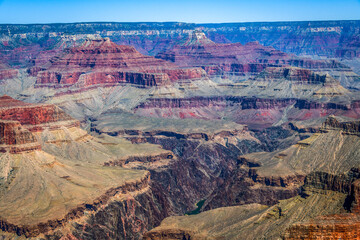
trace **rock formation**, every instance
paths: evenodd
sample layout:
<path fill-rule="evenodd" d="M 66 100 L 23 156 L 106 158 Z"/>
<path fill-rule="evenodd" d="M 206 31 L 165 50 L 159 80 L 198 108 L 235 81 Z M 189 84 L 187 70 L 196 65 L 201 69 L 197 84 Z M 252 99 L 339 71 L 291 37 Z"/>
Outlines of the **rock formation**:
<path fill-rule="evenodd" d="M 40 131 L 47 127 L 53 128 L 57 128 L 63 125 L 70 126 L 79 126 L 79 121 L 73 119 L 67 114 L 59 108 L 54 105 L 48 104 L 29 104 L 12 98 L 8 96 L 2 96 L 0 99 L 0 120 L 8 120 L 17 121 L 26 128 L 31 131 Z"/>
<path fill-rule="evenodd" d="M 261 71 L 270 64 L 276 64 L 289 58 L 287 54 L 278 51 L 271 47 L 266 47 L 261 45 L 257 42 L 247 43 L 245 46 L 239 43 L 229 44 L 218 44 L 211 41 L 206 38 L 204 33 L 200 33 L 195 30 L 186 43 L 180 46 L 176 46 L 171 50 L 159 54 L 155 57 L 173 62 L 180 66 L 186 67 L 195 66 L 200 66 L 207 70 L 210 74 L 215 67 L 219 67 L 222 71 L 231 72 L 256 72 Z M 266 63 L 261 63 L 262 61 Z"/>
<path fill-rule="evenodd" d="M 40 150 L 42 146 L 38 142 L 34 135 L 29 131 L 21 126 L 21 124 L 17 121 L 0 120 L 0 152 L 5 152 L 9 151 L 11 153 L 16 153 L 25 151 Z"/>
<path fill-rule="evenodd" d="M 358 211 L 359 201 L 359 169 L 355 168 L 359 165 L 359 136 L 349 133 L 357 131 L 358 122 L 341 123 L 332 116 L 325 121 L 321 132 L 301 141 L 296 145 L 282 151 L 276 151 L 272 153 L 254 153 L 240 157 L 238 163 L 239 167 L 232 174 L 232 181 L 226 182 L 213 193 L 205 202 L 201 209 L 215 209 L 203 212 L 197 215 L 171 217 L 164 220 L 160 226 L 146 233 L 144 239 L 182 238 L 211 239 L 223 238 L 230 239 L 238 239 L 240 235 L 250 239 L 261 239 L 265 237 L 269 239 L 323 239 L 328 238 L 357 239 L 359 219 Z M 260 199 L 267 200 L 271 199 L 270 188 L 272 193 L 291 186 L 297 186 L 300 194 L 289 195 L 290 198 L 277 202 L 259 202 L 270 206 L 249 203 L 253 203 Z M 326 150 L 321 150 L 320 146 L 327 146 Z M 244 206 L 222 207 L 222 206 L 242 205 Z M 258 190 L 261 194 L 255 195 Z M 248 186 L 253 187 L 248 191 Z M 253 198 L 247 198 L 250 194 Z M 345 213 L 349 211 L 353 213 Z"/>
<path fill-rule="evenodd" d="M 215 75 L 221 73 L 219 71 L 235 73 L 259 73 L 269 66 L 292 66 L 320 70 L 326 70 L 333 69 L 338 71 L 342 70 L 349 71 L 350 67 L 333 60 L 314 60 L 307 58 L 302 58 L 279 51 L 272 47 L 262 45 L 258 42 L 249 42 L 244 45 L 237 43 L 227 43 L 225 44 L 215 43 L 206 38 L 205 34 L 194 31 L 193 34 L 186 43 L 173 47 L 173 49 L 160 53 L 155 57 L 174 62 L 180 66 L 201 66 L 210 74 Z"/>
<path fill-rule="evenodd" d="M 103 135 L 99 138 L 92 137 L 79 127 L 79 121 L 73 119 L 56 106 L 48 104 L 32 104 L 19 101 L 4 95 L 0 100 L 0 200 L 0 221 L 1 231 L 0 236 L 10 238 L 15 236 L 30 237 L 46 236 L 43 234 L 57 235 L 63 233 L 60 237 L 75 231 L 70 222 L 75 221 L 82 222 L 90 212 L 94 214 L 107 205 L 123 201 L 121 198 L 130 194 L 144 193 L 148 196 L 152 196 L 152 192 L 148 189 L 150 178 L 149 172 L 142 170 L 134 170 L 111 167 L 105 167 L 106 163 L 123 161 L 125 163 L 136 162 L 144 164 L 149 163 L 155 164 L 168 162 L 175 157 L 170 152 L 151 144 L 135 145 L 128 141 L 109 137 Z M 151 219 L 142 230 L 133 229 L 138 235 L 155 224 L 157 220 Z M 130 225 L 131 219 L 126 219 L 126 223 Z M 61 230 L 64 226 L 68 226 L 66 231 Z M 132 230 L 127 230 L 130 235 Z M 126 232 L 119 235 L 125 236 Z"/>
<path fill-rule="evenodd" d="M 16 77 L 18 74 L 19 73 L 17 69 L 13 69 L 9 66 L 5 64 L 2 64 L 0 61 L 0 82 L 1 80 L 10 79 Z"/>
<path fill-rule="evenodd" d="M 79 239 L 184 239 L 238 239 L 242 237 L 252 239 L 349 237 L 357 233 L 360 204 L 359 166 L 359 123 L 355 120 L 360 118 L 358 43 L 359 21 L 327 22 L 202 24 L 170 23 L 94 23 L 15 25 L 0 25 L 0 62 L 0 92 L 9 96 L 0 97 L 0 238 Z"/>
<path fill-rule="evenodd" d="M 174 64 L 148 56 L 143 55 L 130 46 L 120 45 L 111 42 L 109 38 L 97 40 L 88 40 L 81 46 L 66 49 L 60 56 L 55 57 L 50 60 L 51 66 L 44 71 L 39 72 L 38 68 L 29 71 L 34 75 L 37 72 L 37 79 L 36 86 L 40 88 L 41 86 L 58 88 L 74 86 L 81 88 L 96 85 L 115 85 L 121 83 L 129 83 L 141 86 L 160 86 L 169 84 L 180 79 L 191 79 L 205 77 L 203 70 L 195 68 L 180 69 Z"/>

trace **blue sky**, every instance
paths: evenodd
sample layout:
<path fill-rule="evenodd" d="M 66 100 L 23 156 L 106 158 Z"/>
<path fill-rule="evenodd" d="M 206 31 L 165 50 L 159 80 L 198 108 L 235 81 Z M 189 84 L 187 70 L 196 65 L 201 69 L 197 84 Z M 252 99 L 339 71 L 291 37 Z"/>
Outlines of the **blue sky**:
<path fill-rule="evenodd" d="M 249 1 L 237 0 L 184 0 L 180 1 L 176 0 L 132 0 L 128 1 L 118 0 L 0 0 L 0 23 L 45 23 L 68 22 L 105 21 L 130 22 L 149 21 L 173 21 L 203 23 L 234 22 L 273 21 L 329 20 L 341 20 L 360 19 L 360 0 L 306 0 L 302 1 L 292 0 L 255 0 Z"/>

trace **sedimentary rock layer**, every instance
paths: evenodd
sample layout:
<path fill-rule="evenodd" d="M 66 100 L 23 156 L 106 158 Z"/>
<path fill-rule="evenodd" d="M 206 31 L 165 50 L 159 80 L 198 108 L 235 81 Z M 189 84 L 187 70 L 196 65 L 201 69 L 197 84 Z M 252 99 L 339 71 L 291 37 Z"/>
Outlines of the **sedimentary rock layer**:
<path fill-rule="evenodd" d="M 59 88 L 60 87 L 69 87 L 74 85 L 78 87 L 85 87 L 101 84 L 115 85 L 121 83 L 129 83 L 141 86 L 157 86 L 166 85 L 174 81 L 181 79 L 194 79 L 206 76 L 203 70 L 195 68 L 182 69 L 171 63 L 148 56 L 143 55 L 130 46 L 118 45 L 112 42 L 109 38 L 97 40 L 87 40 L 82 46 L 66 49 L 63 54 L 51 59 L 51 66 L 44 71 L 39 71 L 38 66 L 29 71 L 33 75 L 37 74 L 37 79 L 36 86 L 40 87 L 43 86 Z"/>
<path fill-rule="evenodd" d="M 272 47 L 262 45 L 258 42 L 249 42 L 244 45 L 237 43 L 227 43 L 225 44 L 215 43 L 205 37 L 204 33 L 194 31 L 187 42 L 181 45 L 175 46 L 170 50 L 157 54 L 156 57 L 173 62 L 180 66 L 201 66 L 210 74 L 214 75 L 221 74 L 221 71 L 236 73 L 258 73 L 268 66 L 292 66 L 313 69 L 321 69 L 326 70 L 330 69 L 350 71 L 349 67 L 334 60 L 314 60 L 307 58 L 302 58 L 279 51 Z"/>
<path fill-rule="evenodd" d="M 41 130 L 46 126 L 51 128 L 56 128 L 58 122 L 63 122 L 63 124 L 70 126 L 79 126 L 79 122 L 73 119 L 67 114 L 59 108 L 54 105 L 48 104 L 31 104 L 22 102 L 14 99 L 8 96 L 2 96 L 0 99 L 0 119 L 5 120 L 11 120 L 20 122 L 24 126 L 28 129 L 32 131 L 36 131 Z"/>
<path fill-rule="evenodd" d="M 0 120 L 0 152 L 4 152 L 8 151 L 11 153 L 16 153 L 25 151 L 40 150 L 41 146 L 33 134 L 29 131 L 21 126 L 20 122 L 14 121 Z"/>

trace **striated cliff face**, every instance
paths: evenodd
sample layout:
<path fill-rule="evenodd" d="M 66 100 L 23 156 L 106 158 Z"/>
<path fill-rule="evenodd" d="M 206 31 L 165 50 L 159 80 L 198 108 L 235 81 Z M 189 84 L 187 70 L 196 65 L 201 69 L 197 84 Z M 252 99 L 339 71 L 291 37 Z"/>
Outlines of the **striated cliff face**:
<path fill-rule="evenodd" d="M 275 65 L 291 57 L 290 56 L 274 49 L 275 48 L 262 46 L 257 42 L 247 43 L 245 46 L 239 43 L 229 44 L 220 44 L 212 42 L 206 38 L 203 32 L 199 38 L 199 33 L 195 31 L 183 45 L 177 46 L 166 52 L 159 53 L 156 57 L 176 63 L 177 65 L 186 67 L 193 66 L 201 66 L 210 73 L 217 73 L 212 70 L 216 67 L 226 72 L 238 72 L 245 73 L 250 72 L 254 73 L 263 70 L 265 66 Z"/>
<path fill-rule="evenodd" d="M 9 151 L 11 153 L 16 153 L 26 151 L 40 150 L 41 146 L 33 134 L 29 131 L 22 127 L 20 123 L 16 121 L 12 121 L 0 120 L 0 152 L 5 152 Z"/>
<path fill-rule="evenodd" d="M 19 101 L 12 98 L 8 96 L 2 96 L 0 99 L 0 119 L 5 120 L 11 120 L 20 122 L 22 125 L 26 125 L 29 130 L 34 131 L 42 130 L 44 126 L 56 128 L 58 122 L 63 122 L 67 125 L 79 126 L 79 122 L 73 119 L 67 114 L 62 110 L 54 105 L 38 104 L 30 104 Z"/>
<path fill-rule="evenodd" d="M 217 43 L 238 43 L 245 44 L 249 42 L 259 41 L 263 46 L 270 46 L 283 52 L 301 55 L 309 55 L 344 58 L 354 58 L 359 57 L 359 21 L 316 21 L 312 22 L 290 22 L 268 23 L 236 23 L 214 24 L 168 23 L 85 23 L 63 24 L 11 25 L 1 25 L 0 30 L 0 45 L 1 59 L 13 65 L 31 66 L 35 63 L 41 65 L 65 48 L 81 44 L 89 37 L 109 37 L 118 44 L 133 46 L 144 54 L 155 55 L 170 49 L 174 46 L 184 44 L 189 35 L 195 30 L 201 30 L 213 41 Z"/>
<path fill-rule="evenodd" d="M 323 172 L 318 172 L 308 175 L 305 181 L 305 187 L 312 186 L 327 191 L 335 191 L 347 194 L 347 197 L 344 203 L 344 208 L 353 213 L 319 216 L 318 216 L 310 220 L 297 222 L 290 226 L 284 233 L 284 239 L 320 239 L 324 238 L 335 239 L 356 239 L 359 235 L 359 196 L 359 169 L 354 168 L 345 174 L 337 175 L 328 174 Z"/>
<path fill-rule="evenodd" d="M 267 46 L 269 45 L 282 51 L 299 55 L 316 55 L 332 57 L 352 58 L 360 55 L 359 54 L 358 46 L 359 42 L 358 34 L 360 23 L 359 21 L 317 21 L 313 22 L 306 21 L 302 22 L 289 22 L 267 23 L 239 23 L 217 24 L 202 24 L 204 32 L 208 34 L 209 38 L 217 42 L 239 42 L 244 43 L 256 40 Z"/>
<path fill-rule="evenodd" d="M 0 81 L 2 80 L 9 79 L 13 78 L 17 76 L 19 72 L 17 69 L 13 69 L 9 66 L 7 64 L 3 64 L 0 60 Z"/>
<path fill-rule="evenodd" d="M 359 184 L 358 153 L 359 136 L 348 135 L 349 130 L 348 123 L 338 124 L 330 117 L 324 124 L 326 131 L 299 142 L 296 146 L 296 150 L 291 150 L 294 146 L 284 150 L 271 153 L 255 153 L 243 156 L 238 159 L 238 167 L 231 172 L 229 178 L 206 199 L 202 210 L 206 210 L 197 215 L 170 217 L 165 219 L 160 226 L 153 229 L 144 235 L 144 239 L 222 239 L 239 239 L 239 235 L 251 239 L 339 239 L 357 239 L 359 222 L 358 210 L 359 190 Z M 327 146 L 326 153 L 318 147 Z M 256 202 L 272 206 L 267 206 L 255 204 L 247 204 Z"/>
<path fill-rule="evenodd" d="M 18 70 L 14 69 L 0 69 L 0 80 L 9 79 L 16 77 L 18 74 Z"/>
<path fill-rule="evenodd" d="M 172 152 L 162 149 L 158 146 L 150 144 L 136 145 L 124 139 L 113 138 L 103 134 L 97 138 L 91 136 L 78 127 L 79 123 L 71 118 L 58 108 L 49 108 L 53 105 L 38 105 L 26 103 L 4 96 L 0 100 L 1 118 L 12 118 L 18 121 L 0 120 L 0 229 L 0 236 L 4 238 L 25 237 L 53 238 L 69 237 L 81 239 L 107 238 L 111 235 L 115 238 L 126 239 L 130 237 L 139 239 L 145 231 L 159 224 L 163 218 L 173 213 L 174 208 L 170 207 L 168 201 L 161 192 L 152 192 L 150 172 L 139 169 L 164 167 L 175 158 Z M 139 170 L 131 170 L 131 166 L 117 167 L 113 165 L 130 165 L 135 163 Z M 104 222 L 112 227 L 102 232 Z M 68 121 L 74 121 L 76 125 L 69 125 Z M 145 210 L 144 205 L 150 206 Z M 121 215 L 113 214 L 118 211 Z"/>
<path fill-rule="evenodd" d="M 152 98 L 143 103 L 139 104 L 134 110 L 137 115 L 154 116 L 166 118 L 190 118 L 213 119 L 221 119 L 221 113 L 226 111 L 228 117 L 238 123 L 249 125 L 250 128 L 266 128 L 278 122 L 283 119 L 287 121 L 297 121 L 302 120 L 315 119 L 333 114 L 339 116 L 343 115 L 355 118 L 359 117 L 358 112 L 358 101 L 354 101 L 350 104 L 346 104 L 330 102 L 324 103 L 315 101 L 291 98 L 259 98 L 249 97 L 225 96 L 220 97 L 203 97 L 181 98 Z M 326 83 L 332 85 L 331 80 L 325 79 Z"/>
<path fill-rule="evenodd" d="M 292 68 L 280 68 L 268 67 L 267 69 L 260 74 L 254 79 L 262 81 L 273 80 L 278 80 L 285 79 L 288 81 L 292 81 L 297 83 L 306 84 L 326 84 L 324 83 L 331 84 L 331 83 L 335 84 L 337 83 L 335 79 L 333 79 L 330 75 L 326 74 L 319 74 L 307 69 L 291 67 Z"/>
<path fill-rule="evenodd" d="M 360 131 L 360 122 L 356 121 L 348 122 L 342 122 L 337 120 L 336 117 L 332 116 L 329 116 L 323 124 L 323 128 L 325 131 L 334 129 L 341 130 L 346 134 L 354 134 L 359 135 Z"/>
<path fill-rule="evenodd" d="M 335 215 L 319 217 L 309 221 L 310 222 L 299 224 L 297 223 L 291 226 L 287 231 L 283 239 L 289 240 L 302 239 L 322 239 L 326 238 L 331 239 L 359 239 L 360 229 L 359 231 L 360 223 L 360 216 L 353 214 L 348 214 L 344 215 Z"/>
<path fill-rule="evenodd" d="M 352 71 L 349 67 L 335 60 L 315 60 L 308 58 L 303 58 L 287 54 L 269 46 L 264 46 L 257 42 L 249 42 L 244 45 L 237 43 L 225 43 L 227 44 L 215 43 L 205 38 L 205 34 L 194 31 L 192 36 L 190 36 L 188 41 L 182 45 L 176 46 L 170 50 L 157 54 L 156 57 L 173 62 L 180 66 L 200 66 L 206 70 L 208 74 L 217 75 L 222 72 L 240 73 L 240 75 L 246 73 L 258 73 L 262 71 L 267 67 L 278 66 L 292 66 L 311 69 L 321 70 Z"/>
<path fill-rule="evenodd" d="M 194 68 L 186 69 L 181 69 L 171 63 L 148 56 L 143 55 L 130 46 L 118 45 L 112 42 L 108 38 L 97 40 L 87 40 L 82 46 L 66 49 L 64 53 L 50 60 L 51 64 L 45 71 L 39 71 L 37 66 L 29 72 L 34 75 L 37 73 L 37 78 L 36 87 L 53 87 L 57 88 L 74 86 L 79 87 L 86 87 L 94 85 L 115 85 L 121 83 L 129 83 L 141 86 L 160 86 L 169 84 L 180 79 L 194 79 L 204 77 L 205 74 L 203 70 Z"/>

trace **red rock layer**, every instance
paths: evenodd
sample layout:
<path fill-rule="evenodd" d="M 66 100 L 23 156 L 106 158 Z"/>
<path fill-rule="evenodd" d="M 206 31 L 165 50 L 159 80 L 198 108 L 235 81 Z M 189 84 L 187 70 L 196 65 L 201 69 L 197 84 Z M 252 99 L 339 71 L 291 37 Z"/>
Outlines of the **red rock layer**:
<path fill-rule="evenodd" d="M 42 146 L 38 142 L 33 134 L 29 131 L 22 127 L 18 121 L 12 121 L 0 120 L 0 152 L 4 152 L 8 151 L 11 153 L 16 153 L 25 151 L 40 150 Z"/>
<path fill-rule="evenodd" d="M 17 69 L 7 69 L 3 70 L 0 70 L 0 80 L 9 79 L 16 77 L 18 74 L 19 73 Z"/>
<path fill-rule="evenodd" d="M 245 45 L 239 43 L 229 44 L 213 44 L 195 45 L 175 46 L 171 51 L 160 53 L 155 57 L 171 61 L 180 66 L 204 66 L 215 65 L 220 66 L 225 71 L 232 69 L 232 65 L 240 64 L 259 63 L 259 59 L 266 58 L 267 60 L 266 64 L 273 63 L 281 59 L 287 59 L 290 57 L 286 54 L 278 51 L 271 47 L 266 47 L 261 45 L 257 42 L 252 42 Z M 240 70 L 247 70 L 246 67 L 244 69 L 238 68 Z"/>
<path fill-rule="evenodd" d="M 11 67 L 6 64 L 4 64 L 0 62 L 0 81 L 6 79 L 8 79 L 13 78 L 17 76 L 19 72 L 17 69 L 11 69 Z"/>
<path fill-rule="evenodd" d="M 269 46 L 264 46 L 256 42 L 250 42 L 244 45 L 237 43 L 223 44 L 211 42 L 210 40 L 205 40 L 206 38 L 204 34 L 200 35 L 196 30 L 185 44 L 175 46 L 170 50 L 159 53 L 156 57 L 176 63 L 179 66 L 200 66 L 204 68 L 208 74 L 217 74 L 214 71 L 215 66 L 226 72 L 251 73 L 260 72 L 267 66 L 293 66 L 314 69 L 349 69 L 348 67 L 336 61 L 332 60 L 327 61 L 321 60 L 316 60 L 305 58 L 301 58 L 281 52 Z"/>
<path fill-rule="evenodd" d="M 312 239 L 351 239 L 356 240 L 360 239 L 360 215 L 356 214 L 344 214 L 342 215 L 338 215 L 326 216 L 320 217 L 311 221 L 304 223 L 295 224 L 289 228 L 285 234 L 284 239 L 289 240 Z"/>
<path fill-rule="evenodd" d="M 252 129 L 262 129 L 271 125 L 281 119 L 286 107 L 293 105 L 293 107 L 287 114 L 288 121 L 296 121 L 319 118 L 331 115 L 340 116 L 345 116 L 353 118 L 359 118 L 360 102 L 354 101 L 350 104 L 326 102 L 326 103 L 303 100 L 304 99 L 285 98 L 271 99 L 247 97 L 226 96 L 226 97 L 216 96 L 218 97 L 202 97 L 180 98 L 152 98 L 138 105 L 134 110 L 137 114 L 145 116 L 153 116 L 167 118 L 191 118 L 214 119 L 221 119 L 220 112 L 227 111 L 230 113 L 229 118 L 238 123 L 247 125 Z"/>
<path fill-rule="evenodd" d="M 130 83 L 145 86 L 150 86 L 165 85 L 180 79 L 202 78 L 206 73 L 201 69 L 192 68 L 188 69 L 181 69 L 172 63 L 166 61 L 143 55 L 130 46 L 118 45 L 106 39 L 86 41 L 81 47 L 77 47 L 66 49 L 63 54 L 50 60 L 51 66 L 45 71 L 39 71 L 35 69 L 29 71 L 33 74 L 39 72 L 36 84 L 38 86 L 43 86 L 66 87 L 76 84 L 80 87 L 87 87 L 96 84 L 103 84 Z M 86 81 L 82 81 L 85 74 Z"/>
<path fill-rule="evenodd" d="M 57 106 L 48 104 L 49 105 L 40 105 L 25 103 L 14 99 L 8 96 L 2 96 L 0 99 L 0 120 L 8 120 L 17 121 L 28 129 L 32 131 L 42 131 L 44 123 L 48 127 L 56 127 L 58 122 L 63 121 L 67 121 L 69 125 L 70 123 L 76 126 L 80 125 L 78 121 L 74 120 Z"/>

